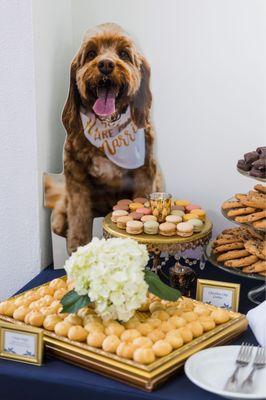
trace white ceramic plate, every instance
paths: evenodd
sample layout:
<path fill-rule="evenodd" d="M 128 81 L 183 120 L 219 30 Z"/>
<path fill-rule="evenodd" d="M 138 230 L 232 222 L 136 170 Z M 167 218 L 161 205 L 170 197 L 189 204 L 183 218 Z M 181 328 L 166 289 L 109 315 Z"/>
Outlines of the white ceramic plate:
<path fill-rule="evenodd" d="M 188 378 L 195 384 L 201 388 L 229 399 L 254 399 L 259 400 L 266 399 L 266 368 L 256 371 L 254 377 L 254 394 L 246 394 L 238 392 L 230 392 L 224 390 L 224 386 L 227 380 L 234 370 L 235 366 L 235 362 L 240 346 L 221 346 L 203 350 L 195 354 L 188 359 L 185 364 L 185 372 Z M 252 365 L 251 363 L 246 367 L 240 369 L 238 377 L 239 377 L 239 383 L 243 381 L 252 369 Z M 253 352 L 253 359 L 257 350 L 254 347 Z"/>

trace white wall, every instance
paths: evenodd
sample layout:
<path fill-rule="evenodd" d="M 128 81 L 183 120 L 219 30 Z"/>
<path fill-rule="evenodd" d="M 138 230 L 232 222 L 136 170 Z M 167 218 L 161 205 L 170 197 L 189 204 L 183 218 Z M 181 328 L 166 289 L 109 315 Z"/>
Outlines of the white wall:
<path fill-rule="evenodd" d="M 52 255 L 50 229 L 50 210 L 43 208 L 43 172 L 61 173 L 62 169 L 62 160 L 63 146 L 65 138 L 65 131 L 61 122 L 61 114 L 67 95 L 69 84 L 69 66 L 72 55 L 72 30 L 71 7 L 71 0 L 33 0 L 32 4 L 33 8 L 33 24 L 34 52 L 36 87 L 36 125 L 38 157 L 38 173 L 40 232 L 41 252 L 41 264 L 44 268 L 52 262 Z"/>
<path fill-rule="evenodd" d="M 266 123 L 266 48 L 265 44 L 266 30 L 266 2 L 262 0 L 129 0 L 76 0 L 72 2 L 74 46 L 76 50 L 79 46 L 83 33 L 87 28 L 103 22 L 118 22 L 136 38 L 152 67 L 153 119 L 157 133 L 158 157 L 166 180 L 167 190 L 182 198 L 188 198 L 205 206 L 214 221 L 216 230 L 221 230 L 227 223 L 221 215 L 219 210 L 221 202 L 236 192 L 247 191 L 254 182 L 236 173 L 235 164 L 242 154 L 264 144 Z"/>
<path fill-rule="evenodd" d="M 30 1 L 22 1 L 18 2 L 5 0 L 0 2 L 0 35 L 1 39 L 0 54 L 0 129 L 1 133 L 0 184 L 0 299 L 11 294 L 38 273 L 40 266 L 40 252 L 38 206 L 37 157 L 35 91 L 32 30 Z"/>
<path fill-rule="evenodd" d="M 72 54 L 72 25 L 70 0 L 33 0 L 1 0 L 0 5 L 0 35 L 1 39 L 0 54 L 0 87 L 0 144 L 1 148 L 0 167 L 1 171 L 0 180 L 0 299 L 12 294 L 37 274 L 52 261 L 50 237 L 50 211 L 43 208 L 43 188 L 42 177 L 44 172 L 62 172 L 62 151 L 65 138 L 65 132 L 61 123 L 61 113 L 67 95 L 69 80 L 69 65 Z"/>

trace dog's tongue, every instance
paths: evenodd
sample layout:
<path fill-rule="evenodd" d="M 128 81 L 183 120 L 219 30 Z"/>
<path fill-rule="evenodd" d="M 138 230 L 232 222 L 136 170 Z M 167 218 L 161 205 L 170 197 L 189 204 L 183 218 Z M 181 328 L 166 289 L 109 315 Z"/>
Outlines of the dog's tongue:
<path fill-rule="evenodd" d="M 115 94 L 113 90 L 109 88 L 102 88 L 98 90 L 98 98 L 95 102 L 93 106 L 93 110 L 97 115 L 102 116 L 108 116 L 112 115 L 115 111 Z"/>

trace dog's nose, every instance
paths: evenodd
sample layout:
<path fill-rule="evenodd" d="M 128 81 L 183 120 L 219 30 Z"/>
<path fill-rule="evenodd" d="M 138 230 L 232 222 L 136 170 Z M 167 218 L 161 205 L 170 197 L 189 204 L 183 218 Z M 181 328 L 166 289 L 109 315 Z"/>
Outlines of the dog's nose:
<path fill-rule="evenodd" d="M 114 64 L 111 60 L 107 59 L 103 60 L 98 63 L 98 68 L 101 73 L 105 75 L 110 75 L 113 70 L 115 65 Z"/>

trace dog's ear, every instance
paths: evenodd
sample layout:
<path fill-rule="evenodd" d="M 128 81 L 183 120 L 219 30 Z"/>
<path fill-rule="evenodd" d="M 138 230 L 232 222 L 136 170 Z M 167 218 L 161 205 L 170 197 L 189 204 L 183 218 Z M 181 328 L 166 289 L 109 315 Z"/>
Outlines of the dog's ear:
<path fill-rule="evenodd" d="M 78 123 L 79 113 L 79 109 L 81 102 L 76 82 L 76 72 L 79 59 L 77 55 L 73 60 L 71 64 L 70 73 L 70 83 L 68 97 L 65 104 L 62 115 L 62 121 L 68 135 L 69 135 L 77 129 Z"/>
<path fill-rule="evenodd" d="M 131 103 L 131 115 L 134 122 L 139 129 L 145 127 L 148 120 L 152 99 L 150 87 L 150 67 L 144 57 L 141 57 L 141 64 L 140 68 L 141 74 L 141 81 L 140 86 L 138 90 Z"/>

